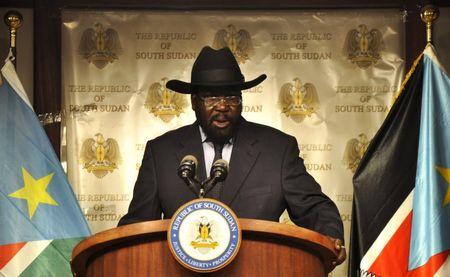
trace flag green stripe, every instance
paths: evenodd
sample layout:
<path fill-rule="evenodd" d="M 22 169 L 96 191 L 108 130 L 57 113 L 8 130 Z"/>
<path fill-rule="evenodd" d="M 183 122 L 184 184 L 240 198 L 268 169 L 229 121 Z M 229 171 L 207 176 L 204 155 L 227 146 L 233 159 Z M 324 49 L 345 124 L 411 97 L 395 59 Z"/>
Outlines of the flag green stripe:
<path fill-rule="evenodd" d="M 70 260 L 72 251 L 75 245 L 85 238 L 74 238 L 72 239 L 63 239 L 53 240 L 35 260 L 22 272 L 20 276 L 26 277 L 51 276 L 72 276 L 70 266 Z"/>

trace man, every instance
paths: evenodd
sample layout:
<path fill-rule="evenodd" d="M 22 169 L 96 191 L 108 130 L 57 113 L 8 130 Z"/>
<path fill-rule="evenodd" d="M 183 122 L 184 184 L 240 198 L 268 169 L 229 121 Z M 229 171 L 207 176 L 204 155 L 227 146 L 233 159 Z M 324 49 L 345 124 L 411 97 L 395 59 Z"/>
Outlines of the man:
<path fill-rule="evenodd" d="M 204 180 L 208 175 L 214 159 L 221 158 L 229 161 L 229 173 L 227 179 L 218 185 L 206 196 L 218 199 L 231 207 L 238 217 L 278 221 L 283 211 L 287 209 L 292 220 L 297 225 L 314 230 L 329 236 L 335 241 L 336 249 L 340 251 L 336 264 L 342 263 L 346 256 L 343 244 L 343 226 L 336 206 L 328 197 L 321 192 L 321 188 L 307 172 L 302 160 L 299 156 L 298 144 L 295 138 L 273 128 L 249 122 L 241 116 L 242 108 L 241 90 L 247 89 L 257 85 L 265 79 L 267 75 L 262 75 L 253 80 L 246 82 L 232 53 L 228 48 L 217 50 L 205 46 L 200 53 L 192 68 L 191 83 L 175 80 L 168 81 L 166 87 L 180 93 L 191 94 L 191 103 L 197 119 L 195 123 L 169 132 L 148 142 L 134 190 L 134 195 L 127 214 L 120 220 L 119 225 L 127 224 L 143 221 L 161 219 L 161 213 L 167 219 L 183 204 L 197 197 L 177 175 L 177 169 L 181 159 L 187 155 L 194 155 L 198 160 L 198 169 L 199 179 Z"/>

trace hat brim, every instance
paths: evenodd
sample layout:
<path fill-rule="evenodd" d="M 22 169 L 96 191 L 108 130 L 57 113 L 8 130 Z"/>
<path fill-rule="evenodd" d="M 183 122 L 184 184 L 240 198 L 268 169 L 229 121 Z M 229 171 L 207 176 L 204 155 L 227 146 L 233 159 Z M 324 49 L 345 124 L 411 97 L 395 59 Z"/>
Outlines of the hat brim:
<path fill-rule="evenodd" d="M 166 83 L 166 87 L 171 90 L 179 93 L 186 94 L 190 94 L 195 93 L 197 88 L 209 88 L 230 87 L 237 88 L 241 90 L 249 89 L 250 88 L 256 86 L 265 80 L 267 77 L 264 73 L 258 77 L 250 81 L 245 82 L 241 82 L 231 83 L 230 82 L 224 83 L 189 83 L 178 80 L 170 80 Z"/>

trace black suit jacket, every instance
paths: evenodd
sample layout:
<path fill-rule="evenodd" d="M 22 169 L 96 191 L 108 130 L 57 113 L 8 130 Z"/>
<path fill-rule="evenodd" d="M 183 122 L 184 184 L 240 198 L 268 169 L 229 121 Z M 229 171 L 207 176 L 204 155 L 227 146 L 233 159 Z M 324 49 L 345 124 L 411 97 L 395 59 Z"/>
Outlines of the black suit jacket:
<path fill-rule="evenodd" d="M 238 217 L 277 221 L 284 210 L 288 210 L 291 220 L 297 225 L 314 230 L 326 235 L 343 240 L 343 225 L 337 207 L 327 196 L 323 194 L 320 187 L 311 175 L 307 173 L 303 161 L 299 156 L 298 144 L 295 138 L 273 128 L 249 122 L 242 120 L 233 144 L 228 177 L 224 182 L 221 201 L 230 206 Z M 170 218 L 181 205 L 197 197 L 177 175 L 177 169 L 182 158 L 187 155 L 194 155 L 199 161 L 199 179 L 204 180 L 206 176 L 202 143 L 198 124 L 194 123 L 166 133 L 148 142 L 134 190 L 134 194 L 127 214 L 120 220 L 119 225 L 151 220 L 161 219 L 161 213 L 166 218 Z"/>

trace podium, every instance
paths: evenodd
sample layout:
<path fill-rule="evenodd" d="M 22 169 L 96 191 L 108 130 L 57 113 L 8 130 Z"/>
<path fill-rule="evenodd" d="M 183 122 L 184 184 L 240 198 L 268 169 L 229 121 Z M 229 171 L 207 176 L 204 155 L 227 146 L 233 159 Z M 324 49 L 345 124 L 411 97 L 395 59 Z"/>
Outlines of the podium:
<path fill-rule="evenodd" d="M 210 273 L 197 273 L 185 268 L 175 260 L 170 251 L 167 242 L 167 231 L 170 220 L 151 221 L 127 225 L 101 232 L 82 241 L 73 249 L 71 267 L 75 276 L 225 276 L 325 276 L 332 268 L 331 263 L 337 257 L 337 253 L 334 249 L 334 244 L 329 238 L 311 230 L 295 226 L 260 220 L 246 219 L 239 219 L 242 232 L 242 242 L 239 252 L 234 260 L 225 267 L 218 271 Z"/>

